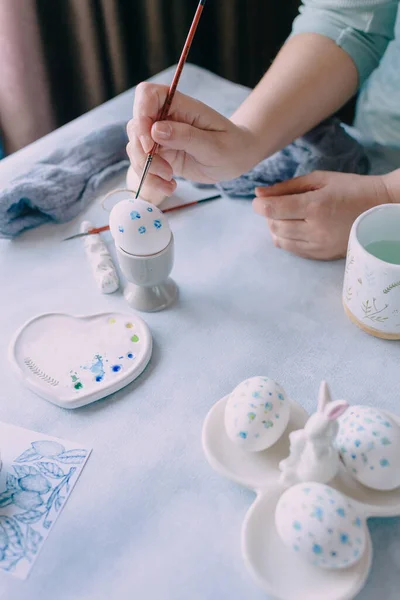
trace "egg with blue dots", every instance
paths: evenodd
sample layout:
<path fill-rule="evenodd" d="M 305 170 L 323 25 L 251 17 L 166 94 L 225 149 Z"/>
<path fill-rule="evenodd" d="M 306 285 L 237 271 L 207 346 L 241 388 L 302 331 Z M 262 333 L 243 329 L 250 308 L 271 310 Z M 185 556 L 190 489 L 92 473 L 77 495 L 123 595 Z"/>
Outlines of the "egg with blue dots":
<path fill-rule="evenodd" d="M 336 441 L 343 464 L 350 475 L 355 479 L 368 488 L 384 491 L 389 491 L 400 487 L 400 427 L 398 423 L 383 411 L 367 406 L 358 405 L 350 408 L 339 420 L 339 430 Z"/>
<path fill-rule="evenodd" d="M 279 499 L 275 512 L 275 525 L 279 536 L 283 543 L 294 553 L 306 561 L 311 563 L 315 566 L 327 569 L 341 569 L 350 567 L 361 559 L 365 551 L 367 543 L 367 535 L 366 522 L 364 517 L 350 499 L 335 489 L 320 483 L 311 482 L 298 484 L 286 490 Z"/>
<path fill-rule="evenodd" d="M 232 391 L 227 400 L 224 417 L 226 433 L 231 441 L 239 445 L 246 451 L 255 452 L 264 450 L 270 447 L 278 441 L 286 429 L 290 418 L 290 408 L 288 398 L 283 388 L 270 378 L 258 376 L 243 381 Z"/>
<path fill-rule="evenodd" d="M 136 256 L 148 256 L 156 254 L 164 250 L 171 241 L 172 233 L 167 219 L 160 209 L 148 202 L 141 199 L 124 199 L 116 204 L 111 211 L 109 221 L 111 233 L 117 246 L 127 253 Z"/>

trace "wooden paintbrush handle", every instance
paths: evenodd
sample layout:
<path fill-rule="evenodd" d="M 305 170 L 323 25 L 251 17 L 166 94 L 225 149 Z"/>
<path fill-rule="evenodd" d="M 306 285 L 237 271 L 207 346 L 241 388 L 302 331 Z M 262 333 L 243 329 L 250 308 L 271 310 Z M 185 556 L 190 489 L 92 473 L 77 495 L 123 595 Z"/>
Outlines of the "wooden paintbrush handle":
<path fill-rule="evenodd" d="M 162 121 L 166 119 L 168 115 L 184 66 L 188 56 L 199 22 L 204 6 L 206 0 L 200 0 L 192 23 L 184 45 L 184 47 L 177 66 L 173 79 L 163 106 L 157 120 Z M 153 156 L 158 150 L 159 145 L 155 142 L 149 154 Z"/>
<path fill-rule="evenodd" d="M 109 226 L 107 225 L 102 227 L 96 228 L 94 228 L 88 231 L 89 234 L 98 234 L 105 231 L 109 230 Z"/>

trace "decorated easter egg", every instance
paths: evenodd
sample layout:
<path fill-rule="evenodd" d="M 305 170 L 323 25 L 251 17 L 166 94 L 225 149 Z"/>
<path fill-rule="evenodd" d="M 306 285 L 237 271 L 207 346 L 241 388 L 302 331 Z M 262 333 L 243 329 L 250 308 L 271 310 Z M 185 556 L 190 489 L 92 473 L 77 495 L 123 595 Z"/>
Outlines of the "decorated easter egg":
<path fill-rule="evenodd" d="M 383 412 L 372 407 L 359 405 L 351 407 L 339 421 L 339 431 L 336 442 L 343 462 L 349 473 L 361 483 L 367 487 L 379 490 L 392 490 L 400 486 L 400 427 L 394 420 Z"/>
<path fill-rule="evenodd" d="M 284 390 L 278 383 L 266 377 L 254 377 L 244 381 L 237 386 L 229 396 L 225 410 L 225 427 L 228 437 L 234 442 L 241 445 L 246 451 L 261 451 L 271 446 L 281 437 L 287 426 L 290 415 L 289 401 Z"/>
<path fill-rule="evenodd" d="M 337 569 L 349 567 L 361 558 L 366 548 L 366 526 L 365 521 L 352 503 L 350 499 L 331 487 L 320 483 L 310 482 L 295 485 L 284 492 L 278 502 L 275 513 L 275 522 L 278 533 L 283 543 L 306 560 L 317 566 L 329 569 Z"/>
<path fill-rule="evenodd" d="M 138 256 L 147 256 L 157 254 L 166 248 L 170 242 L 172 234 L 167 219 L 160 209 L 148 202 L 140 199 L 135 200 L 131 199 L 127 199 L 119 202 L 115 205 L 111 211 L 109 220 L 111 233 L 117 246 L 118 246 L 127 253 Z"/>

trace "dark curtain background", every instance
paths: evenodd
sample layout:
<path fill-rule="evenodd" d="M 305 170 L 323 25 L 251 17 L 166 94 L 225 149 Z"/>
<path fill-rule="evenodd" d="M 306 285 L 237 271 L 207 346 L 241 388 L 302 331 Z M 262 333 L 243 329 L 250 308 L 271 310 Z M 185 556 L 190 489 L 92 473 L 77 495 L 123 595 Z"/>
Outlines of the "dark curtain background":
<path fill-rule="evenodd" d="M 0 92 L 3 85 L 5 99 L 0 95 L 0 126 L 7 151 L 13 151 L 111 98 L 161 70 L 177 62 L 197 5 L 197 0 L 1 0 L 3 13 L 10 24 L 0 29 L 0 44 L 5 41 L 14 53 L 14 65 L 7 64 L 13 91 L 7 95 L 7 76 L 0 83 Z M 258 82 L 290 32 L 292 22 L 297 13 L 299 0 L 208 0 L 188 60 L 234 81 L 252 87 Z M 1 62 L 5 55 L 0 52 L 0 70 L 6 71 Z M 16 68 L 20 70 L 20 77 L 14 77 Z M 37 71 L 39 76 L 31 76 Z"/>
<path fill-rule="evenodd" d="M 197 5 L 197 0 L 57 0 L 37 0 L 39 22 L 48 66 L 58 122 L 65 122 L 91 107 L 112 97 L 148 77 L 177 62 Z M 192 48 L 189 60 L 225 77 L 248 86 L 255 86 L 289 33 L 292 21 L 297 12 L 298 0 L 208 0 Z"/>

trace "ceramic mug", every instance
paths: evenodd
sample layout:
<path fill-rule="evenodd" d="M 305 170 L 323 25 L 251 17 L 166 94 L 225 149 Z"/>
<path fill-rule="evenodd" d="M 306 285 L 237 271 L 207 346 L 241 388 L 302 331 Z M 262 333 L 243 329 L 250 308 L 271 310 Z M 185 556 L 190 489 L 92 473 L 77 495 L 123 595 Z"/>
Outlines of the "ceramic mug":
<path fill-rule="evenodd" d="M 369 334 L 385 339 L 400 340 L 400 204 L 385 204 L 373 208 L 360 215 L 354 223 L 350 233 L 343 290 L 343 301 L 345 312 L 351 320 Z"/>

